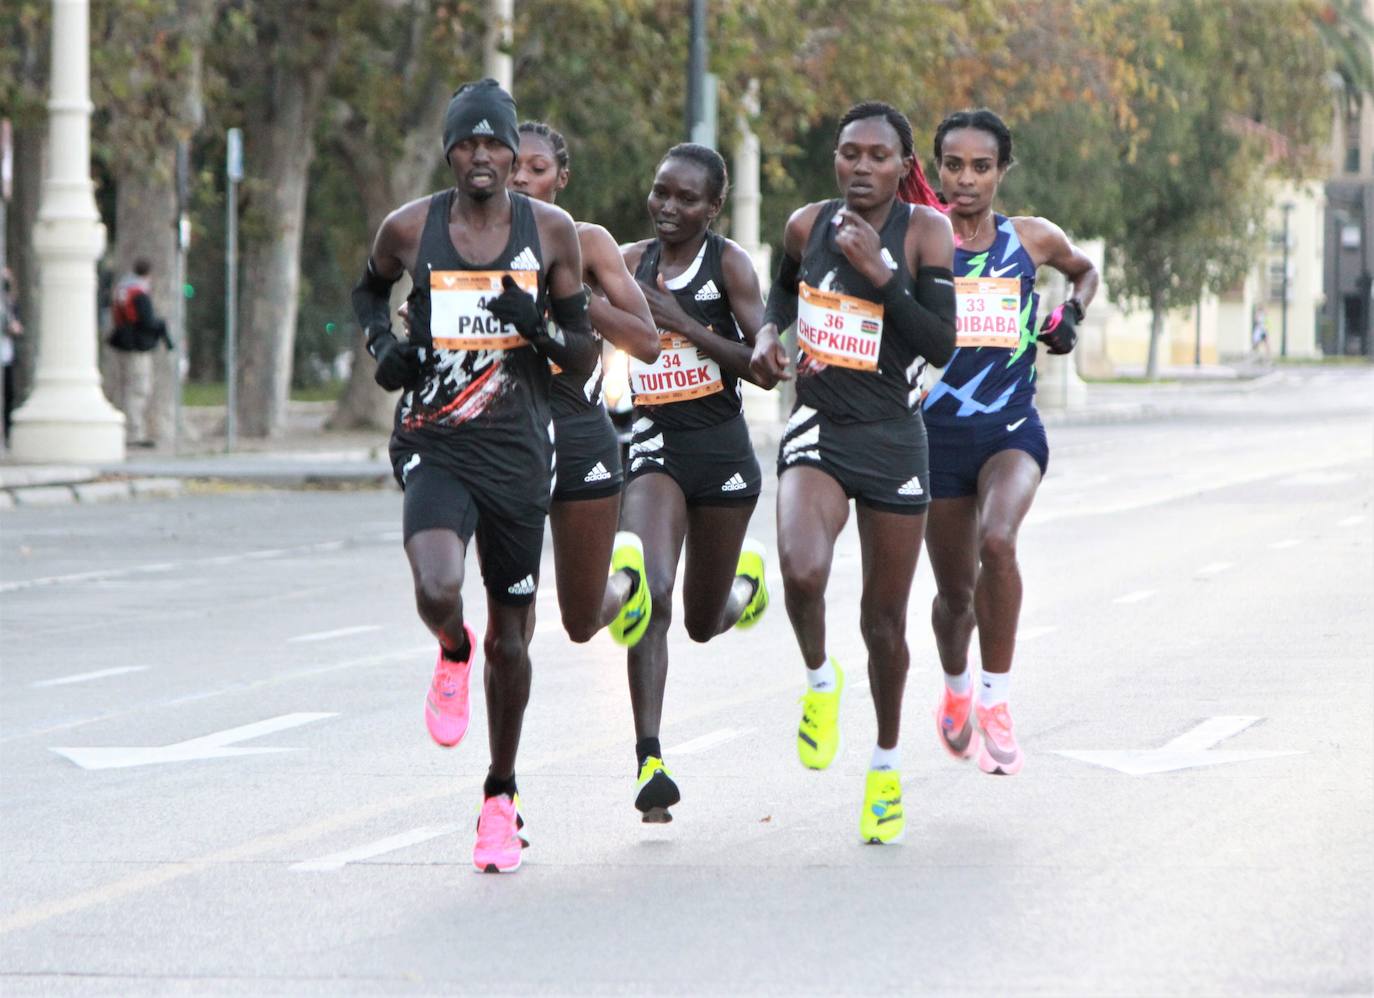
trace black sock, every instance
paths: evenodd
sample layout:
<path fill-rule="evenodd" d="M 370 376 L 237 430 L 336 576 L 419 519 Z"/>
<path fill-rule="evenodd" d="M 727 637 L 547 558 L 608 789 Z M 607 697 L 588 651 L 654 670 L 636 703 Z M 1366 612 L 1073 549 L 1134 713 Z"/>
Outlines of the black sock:
<path fill-rule="evenodd" d="M 461 646 L 458 649 L 450 650 L 441 643 L 441 650 L 444 658 L 450 662 L 461 663 L 468 661 L 472 655 L 471 643 L 468 637 L 466 629 L 464 629 Z"/>
<path fill-rule="evenodd" d="M 662 758 L 662 751 L 659 739 L 655 737 L 645 737 L 636 742 L 636 754 L 638 763 L 641 768 L 648 757 Z"/>
<path fill-rule="evenodd" d="M 484 783 L 483 794 L 486 799 L 504 794 L 509 796 L 513 799 L 517 791 L 514 774 L 506 778 L 498 778 L 489 771 Z"/>

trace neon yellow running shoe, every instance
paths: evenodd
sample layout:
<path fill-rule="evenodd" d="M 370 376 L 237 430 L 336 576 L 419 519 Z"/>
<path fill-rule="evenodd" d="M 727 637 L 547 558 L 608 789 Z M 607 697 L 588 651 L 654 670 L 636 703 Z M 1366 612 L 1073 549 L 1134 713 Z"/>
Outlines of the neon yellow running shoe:
<path fill-rule="evenodd" d="M 903 838 L 905 826 L 900 773 L 896 770 L 869 770 L 866 777 L 864 802 L 860 823 L 860 837 L 865 843 L 884 844 L 898 842 Z"/>
<path fill-rule="evenodd" d="M 680 802 L 680 792 L 661 758 L 651 756 L 646 758 L 639 771 L 635 807 L 641 812 L 643 823 L 667 823 L 673 820 L 668 808 Z"/>
<path fill-rule="evenodd" d="M 804 766 L 821 771 L 830 765 L 838 751 L 841 742 L 838 717 L 844 681 L 844 673 L 832 657 L 829 661 L 834 669 L 836 679 L 833 690 L 819 691 L 808 688 L 801 700 L 803 711 L 797 737 L 797 747 L 800 760 Z"/>
<path fill-rule="evenodd" d="M 614 642 L 626 647 L 633 647 L 644 635 L 652 615 L 652 599 L 647 579 L 642 543 L 638 535 L 627 531 L 619 531 L 615 536 L 610 571 L 612 575 L 621 570 L 628 570 L 635 578 L 633 592 L 607 627 Z"/>
<path fill-rule="evenodd" d="M 769 597 L 765 579 L 765 569 L 766 547 L 760 542 L 751 538 L 746 538 L 742 545 L 737 567 L 736 575 L 749 579 L 755 586 L 755 593 L 734 626 L 742 630 L 748 629 L 755 625 L 768 607 Z"/>

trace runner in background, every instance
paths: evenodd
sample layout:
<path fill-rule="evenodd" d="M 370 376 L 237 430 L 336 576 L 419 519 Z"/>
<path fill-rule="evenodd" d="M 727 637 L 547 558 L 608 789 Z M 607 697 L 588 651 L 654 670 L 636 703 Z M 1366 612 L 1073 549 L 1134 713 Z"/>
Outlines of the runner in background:
<path fill-rule="evenodd" d="M 944 747 L 958 758 L 974 757 L 985 773 L 1013 775 L 1024 763 L 1008 707 L 1009 681 L 1023 588 L 1017 560 L 1017 536 L 1049 461 L 1046 434 L 1034 404 L 1037 340 L 1053 354 L 1067 354 L 1076 344 L 1076 329 L 1100 282 L 1095 267 L 1058 226 L 1040 217 L 1006 217 L 993 210 L 999 184 L 1013 162 L 1011 132 L 995 113 L 982 109 L 951 114 L 940 124 L 933 141 L 941 185 L 959 246 L 955 259 L 959 327 L 956 353 L 922 403 L 929 437 L 932 489 L 928 543 L 937 590 L 931 617 L 947 686 L 936 712 L 937 731 Z M 1070 297 L 1041 324 L 1034 276 L 1042 264 L 1058 269 L 1071 283 Z M 982 669 L 976 704 L 967 656 L 975 624 L 978 631 Z"/>
<path fill-rule="evenodd" d="M 797 403 L 785 429 L 778 459 L 778 542 L 786 604 L 808 676 L 796 746 L 802 763 L 813 770 L 829 767 L 840 746 L 839 712 L 845 673 L 827 650 L 825 596 L 837 540 L 854 502 L 861 549 L 863 581 L 859 626 L 868 654 L 868 674 L 877 720 L 877 740 L 867 772 L 859 826 L 863 841 L 879 843 L 898 841 L 904 830 L 898 739 L 909 654 L 905 637 L 907 603 L 922 541 L 929 490 L 925 433 L 920 413 L 909 405 L 910 372 L 928 361 L 941 366 L 953 351 L 955 306 L 951 276 L 953 237 L 916 160 L 910 123 L 898 110 L 881 102 L 853 106 L 840 121 L 833 158 L 840 198 L 799 208 L 787 222 L 780 272 L 769 295 L 767 322 L 759 332 L 752 367 L 763 379 L 784 377 L 788 359 L 778 337 L 795 319 L 798 333 Z"/>
<path fill-rule="evenodd" d="M 679 558 L 686 551 L 683 597 L 686 633 L 695 641 L 705 642 L 733 626 L 752 627 L 767 607 L 763 546 L 744 537 L 761 488 L 761 475 L 743 415 L 737 380 L 745 377 L 770 388 L 775 381 L 751 376 L 749 365 L 755 334 L 763 319 L 763 302 L 751 259 L 737 244 L 709 230 L 723 205 L 728 181 L 724 161 L 716 152 L 700 145 L 682 144 L 671 148 L 657 169 L 647 203 L 657 236 L 625 248 L 625 262 L 642 286 L 660 336 L 661 351 L 655 363 L 631 362 L 631 386 L 636 408 L 621 526 L 641 539 L 654 611 L 643 639 L 629 651 L 629 682 L 635 723 L 638 770 L 636 805 L 646 822 L 668 822 L 681 794 L 664 764 L 659 735 L 668 663 L 667 638 Z M 618 546 L 612 564 L 617 567 L 640 554 Z"/>

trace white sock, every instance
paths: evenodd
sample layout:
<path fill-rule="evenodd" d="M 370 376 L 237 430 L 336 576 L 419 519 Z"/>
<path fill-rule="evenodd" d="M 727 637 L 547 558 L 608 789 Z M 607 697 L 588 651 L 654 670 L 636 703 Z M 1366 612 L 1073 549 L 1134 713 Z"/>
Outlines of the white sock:
<path fill-rule="evenodd" d="M 998 704 L 1007 702 L 1009 698 L 1010 673 L 991 673 L 984 671 L 980 677 L 979 702 L 984 707 L 991 707 Z"/>
<path fill-rule="evenodd" d="M 836 673 L 831 661 L 828 656 L 819 668 L 813 669 L 807 669 L 807 682 L 810 689 L 820 691 L 828 691 L 833 690 L 836 684 Z"/>
<path fill-rule="evenodd" d="M 958 696 L 967 696 L 972 684 L 971 672 L 966 665 L 963 672 L 957 675 L 952 675 L 944 672 L 944 680 L 948 690 Z"/>
<path fill-rule="evenodd" d="M 885 749 L 879 746 L 875 746 L 870 766 L 870 770 L 900 770 L 900 747 Z"/>

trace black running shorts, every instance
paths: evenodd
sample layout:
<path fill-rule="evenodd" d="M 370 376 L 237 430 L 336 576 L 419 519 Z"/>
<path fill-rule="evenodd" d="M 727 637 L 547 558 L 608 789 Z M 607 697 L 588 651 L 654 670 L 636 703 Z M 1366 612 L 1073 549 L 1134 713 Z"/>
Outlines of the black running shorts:
<path fill-rule="evenodd" d="M 913 515 L 925 512 L 930 496 L 926 435 L 921 417 L 917 412 L 891 419 L 869 422 L 839 423 L 810 406 L 797 405 L 787 423 L 779 451 L 777 471 L 780 478 L 789 468 L 812 467 L 823 471 L 839 483 L 848 498 L 874 509 Z"/>
<path fill-rule="evenodd" d="M 716 426 L 688 430 L 662 428 L 648 416 L 641 415 L 635 420 L 628 462 L 627 482 L 649 474 L 666 474 L 678 484 L 689 506 L 719 506 L 754 505 L 761 491 L 761 473 L 744 416 L 740 414 Z"/>
<path fill-rule="evenodd" d="M 399 457 L 394 471 L 403 488 L 403 537 L 407 543 L 419 531 L 439 529 L 454 531 L 467 546 L 475 533 L 483 581 L 491 599 L 506 605 L 525 606 L 533 602 L 537 590 L 546 512 L 538 501 L 520 503 L 507 496 L 487 495 L 478 483 L 463 480 L 453 469 L 436 462 L 427 463 L 421 452 Z"/>
<path fill-rule="evenodd" d="M 604 408 L 599 407 L 555 418 L 555 476 L 554 501 L 568 501 L 596 499 L 620 493 L 624 479 L 620 455 L 620 447 L 615 430 Z"/>

